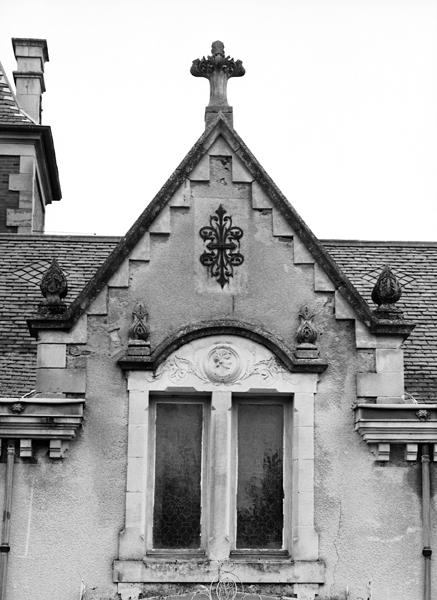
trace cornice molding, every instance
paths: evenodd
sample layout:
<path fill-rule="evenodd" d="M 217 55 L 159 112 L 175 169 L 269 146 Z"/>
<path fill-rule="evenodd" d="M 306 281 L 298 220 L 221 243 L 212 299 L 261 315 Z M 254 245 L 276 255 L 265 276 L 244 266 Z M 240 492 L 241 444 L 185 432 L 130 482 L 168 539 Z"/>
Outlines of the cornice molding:
<path fill-rule="evenodd" d="M 355 418 L 355 429 L 367 444 L 375 444 L 377 448 L 377 460 L 386 461 L 390 459 L 390 444 L 406 445 L 406 460 L 413 461 L 417 459 L 418 444 L 435 444 L 434 455 L 437 451 L 437 404 L 378 404 L 360 403 L 354 408 Z"/>
<path fill-rule="evenodd" d="M 75 399 L 63 398 L 0 398 L 0 439 L 20 439 L 20 456 L 24 458 L 32 457 L 32 440 L 47 440 L 49 447 L 49 457 L 54 458 L 62 458 L 66 448 L 66 442 L 75 438 L 77 433 L 83 422 L 83 415 L 85 402 L 84 398 Z"/>

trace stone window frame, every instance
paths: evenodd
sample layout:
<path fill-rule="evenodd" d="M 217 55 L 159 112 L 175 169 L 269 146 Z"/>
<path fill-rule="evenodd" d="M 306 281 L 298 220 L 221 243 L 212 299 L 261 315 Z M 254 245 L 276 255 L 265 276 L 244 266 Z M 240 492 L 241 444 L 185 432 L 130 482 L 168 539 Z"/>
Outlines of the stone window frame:
<path fill-rule="evenodd" d="M 257 342 L 234 335 L 215 335 L 193 340 L 172 353 L 154 374 L 139 370 L 127 371 L 129 403 L 128 422 L 128 452 L 125 527 L 119 538 L 119 559 L 114 562 L 113 580 L 121 585 L 147 582 L 210 583 L 218 574 L 223 565 L 245 583 L 297 583 L 317 586 L 324 582 L 324 565 L 319 559 L 319 541 L 314 526 L 314 407 L 319 376 L 315 373 L 291 373 L 278 363 L 272 352 Z M 149 408 L 152 395 L 165 392 L 173 394 L 196 393 L 211 393 L 210 454 L 211 471 L 208 521 L 210 535 L 205 560 L 187 557 L 154 557 L 147 554 L 147 535 L 146 516 L 148 512 L 146 491 L 150 486 L 150 471 Z M 232 496 L 232 475 L 230 467 L 232 456 L 232 395 L 250 394 L 287 395 L 292 403 L 291 497 L 292 501 L 288 557 L 233 557 L 231 553 L 231 538 L 229 528 L 230 500 Z M 230 382 L 209 381 L 195 366 L 204 364 L 204 359 L 210 350 L 220 344 L 230 346 L 243 361 L 270 366 L 263 373 L 252 368 L 252 375 L 245 366 L 245 376 Z M 268 563 L 271 568 L 260 569 L 260 563 Z"/>
<path fill-rule="evenodd" d="M 291 394 L 266 392 L 259 391 L 238 393 L 231 392 L 232 407 L 231 412 L 232 429 L 230 455 L 230 470 L 231 482 L 229 488 L 230 495 L 229 508 L 229 523 L 230 557 L 256 556 L 259 560 L 268 555 L 269 557 L 291 556 L 292 546 L 292 495 L 293 483 L 292 479 L 293 437 L 293 411 L 294 399 Z M 281 405 L 283 410 L 283 487 L 284 491 L 283 508 L 283 537 L 281 549 L 252 549 L 247 551 L 236 547 L 237 521 L 238 458 L 238 409 L 240 405 L 254 404 L 266 406 L 271 405 Z"/>
<path fill-rule="evenodd" d="M 186 393 L 170 393 L 151 394 L 149 407 L 148 442 L 148 470 L 150 482 L 146 490 L 146 523 L 151 525 L 146 526 L 145 545 L 145 552 L 147 556 L 163 557 L 170 556 L 175 557 L 176 555 L 187 558 L 206 556 L 206 550 L 208 535 L 208 512 L 203 509 L 209 504 L 210 454 L 210 410 L 211 406 L 209 394 L 193 392 Z M 153 525 L 155 482 L 156 436 L 156 408 L 158 403 L 181 404 L 201 404 L 203 408 L 202 412 L 201 473 L 201 517 L 200 521 L 201 537 L 200 547 L 196 549 L 158 549 L 153 546 Z"/>

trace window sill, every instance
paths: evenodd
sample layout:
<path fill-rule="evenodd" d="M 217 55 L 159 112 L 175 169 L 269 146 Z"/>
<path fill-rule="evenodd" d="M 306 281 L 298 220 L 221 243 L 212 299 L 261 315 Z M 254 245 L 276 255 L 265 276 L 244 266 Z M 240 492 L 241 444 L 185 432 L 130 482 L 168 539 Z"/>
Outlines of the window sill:
<path fill-rule="evenodd" d="M 285 560 L 290 562 L 291 558 L 289 552 L 286 550 L 281 550 L 235 550 L 231 551 L 230 556 L 230 560 L 253 561 L 255 560 L 263 562 L 266 561 L 278 561 Z"/>
<path fill-rule="evenodd" d="M 116 560 L 113 564 L 113 581 L 117 583 L 203 583 L 208 584 L 218 578 L 220 569 L 230 571 L 243 583 L 304 583 L 323 584 L 325 577 L 325 567 L 323 561 L 295 561 L 280 556 L 276 559 L 272 558 L 254 557 L 241 559 L 232 557 L 225 561 L 209 560 L 206 556 L 200 559 L 190 558 L 171 558 L 157 559 L 153 556 L 147 556 L 142 560 Z"/>
<path fill-rule="evenodd" d="M 200 549 L 192 550 L 174 550 L 157 549 L 153 550 L 147 550 L 144 560 L 152 559 L 166 560 L 164 561 L 172 562 L 182 560 L 206 560 L 206 555 L 205 551 Z"/>

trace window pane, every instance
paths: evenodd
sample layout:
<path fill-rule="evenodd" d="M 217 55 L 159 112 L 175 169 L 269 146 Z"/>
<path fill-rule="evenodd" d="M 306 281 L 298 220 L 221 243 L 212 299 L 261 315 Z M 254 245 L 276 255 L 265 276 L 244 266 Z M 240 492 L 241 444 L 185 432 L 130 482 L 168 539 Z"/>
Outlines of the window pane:
<path fill-rule="evenodd" d="M 201 482 L 202 411 L 202 404 L 158 403 L 156 407 L 156 438 L 155 483 L 153 540 L 155 548 L 200 548 Z"/>
<path fill-rule="evenodd" d="M 238 408 L 238 475 L 237 498 L 237 548 L 258 549 L 282 548 L 283 514 L 283 405 L 240 404 Z"/>

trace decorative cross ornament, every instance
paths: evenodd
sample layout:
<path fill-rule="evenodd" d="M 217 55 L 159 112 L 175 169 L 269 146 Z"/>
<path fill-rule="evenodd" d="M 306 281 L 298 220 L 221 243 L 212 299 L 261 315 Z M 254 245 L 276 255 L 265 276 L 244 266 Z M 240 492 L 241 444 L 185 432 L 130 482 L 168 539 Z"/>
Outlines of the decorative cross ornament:
<path fill-rule="evenodd" d="M 210 216 L 210 225 L 201 228 L 199 232 L 200 237 L 205 241 L 205 250 L 200 257 L 200 262 L 209 269 L 210 275 L 216 279 L 222 288 L 228 283 L 234 274 L 234 267 L 242 265 L 244 261 L 244 257 L 240 252 L 240 240 L 243 236 L 243 230 L 239 227 L 233 226 L 231 216 L 226 215 L 226 211 L 221 203 L 213 216 Z"/>
<path fill-rule="evenodd" d="M 241 60 L 235 60 L 225 55 L 224 44 L 220 41 L 212 42 L 211 55 L 206 58 L 192 60 L 191 75 L 198 77 L 204 77 L 208 79 L 210 83 L 210 98 L 209 107 L 219 107 L 221 106 L 228 107 L 227 94 L 227 82 L 232 77 L 241 77 L 246 73 Z"/>

